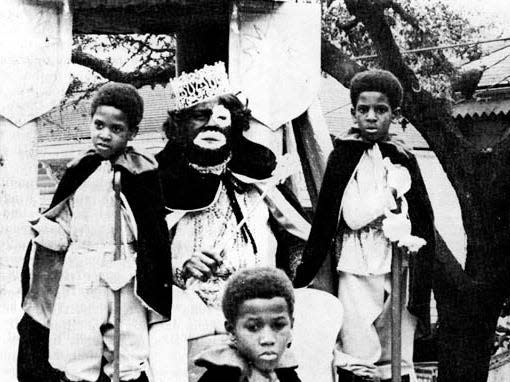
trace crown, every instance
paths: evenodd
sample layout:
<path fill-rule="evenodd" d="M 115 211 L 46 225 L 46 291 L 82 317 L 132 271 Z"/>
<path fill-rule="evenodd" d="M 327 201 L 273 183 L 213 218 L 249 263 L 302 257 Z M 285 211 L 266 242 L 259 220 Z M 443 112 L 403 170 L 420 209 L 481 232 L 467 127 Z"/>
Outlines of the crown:
<path fill-rule="evenodd" d="M 183 73 L 178 77 L 170 81 L 176 103 L 176 108 L 181 109 L 190 107 L 198 103 L 216 96 L 232 92 L 230 86 L 224 62 L 218 62 L 212 65 L 207 65 L 190 73 Z"/>

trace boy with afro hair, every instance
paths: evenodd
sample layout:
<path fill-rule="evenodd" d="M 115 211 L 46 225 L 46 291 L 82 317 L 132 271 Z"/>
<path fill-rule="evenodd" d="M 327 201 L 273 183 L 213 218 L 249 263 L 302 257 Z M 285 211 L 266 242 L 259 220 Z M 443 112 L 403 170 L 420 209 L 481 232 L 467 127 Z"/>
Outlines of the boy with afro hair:
<path fill-rule="evenodd" d="M 118 83 L 108 83 L 99 89 L 91 104 L 91 124 L 90 129 L 92 148 L 69 163 L 49 209 L 31 224 L 35 235 L 28 249 L 23 271 L 23 307 L 26 313 L 19 326 L 20 342 L 18 377 L 20 381 L 97 381 L 104 362 L 104 374 L 112 378 L 113 339 L 114 323 L 113 311 L 114 291 L 121 291 L 121 315 L 120 380 L 125 381 L 148 381 L 143 369 L 149 354 L 147 313 L 159 320 L 170 318 L 171 300 L 170 252 L 168 232 L 155 159 L 149 155 L 136 150 L 128 145 L 137 133 L 143 113 L 143 101 L 134 86 Z M 113 178 L 117 171 L 121 176 L 120 260 L 115 260 L 115 211 L 116 199 L 113 187 Z"/>
<path fill-rule="evenodd" d="M 413 342 L 416 329 L 423 334 L 429 333 L 432 260 L 435 246 L 432 208 L 415 157 L 389 130 L 399 114 L 403 91 L 398 79 L 390 72 L 382 70 L 370 70 L 353 76 L 350 89 L 352 105 L 351 113 L 355 125 L 343 139 L 336 140 L 334 149 L 329 158 L 308 243 L 294 283 L 297 287 L 309 285 L 329 255 L 334 261 L 333 281 L 344 310 L 344 320 L 335 351 L 335 361 L 341 381 L 391 380 L 391 279 L 392 241 L 386 227 L 391 219 L 399 219 L 408 230 L 406 237 L 424 243 L 416 237 L 426 240 L 426 245 L 409 256 L 409 270 L 403 275 L 403 289 L 407 290 L 402 309 L 402 357 L 401 372 L 403 381 L 416 381 L 413 366 Z"/>
<path fill-rule="evenodd" d="M 231 340 L 229 344 L 208 349 L 199 355 L 195 363 L 208 369 L 198 382 L 226 381 L 245 382 L 263 381 L 300 382 L 295 370 L 297 366 L 289 350 L 292 338 L 294 303 L 294 294 L 292 284 L 283 271 L 272 267 L 258 267 L 245 269 L 234 273 L 228 281 L 223 297 L 222 306 L 226 321 L 225 326 Z"/>

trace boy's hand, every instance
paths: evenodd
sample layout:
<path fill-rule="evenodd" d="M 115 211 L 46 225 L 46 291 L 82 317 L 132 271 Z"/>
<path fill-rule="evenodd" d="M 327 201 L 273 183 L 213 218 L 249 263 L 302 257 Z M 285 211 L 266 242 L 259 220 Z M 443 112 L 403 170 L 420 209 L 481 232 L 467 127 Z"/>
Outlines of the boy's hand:
<path fill-rule="evenodd" d="M 202 253 L 194 254 L 189 260 L 184 263 L 183 270 L 185 278 L 192 277 L 204 281 L 208 279 L 222 262 L 223 261 L 221 255 L 216 251 L 208 249 L 203 249 Z"/>

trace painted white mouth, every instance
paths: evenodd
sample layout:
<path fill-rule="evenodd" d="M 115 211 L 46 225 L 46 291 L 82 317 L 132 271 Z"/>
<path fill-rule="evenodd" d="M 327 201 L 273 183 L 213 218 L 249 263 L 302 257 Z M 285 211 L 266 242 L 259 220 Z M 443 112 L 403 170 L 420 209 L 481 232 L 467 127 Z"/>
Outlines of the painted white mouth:
<path fill-rule="evenodd" d="M 197 146 L 208 149 L 216 149 L 220 148 L 226 144 L 226 139 L 225 135 L 218 131 L 207 130 L 199 133 L 192 142 Z"/>

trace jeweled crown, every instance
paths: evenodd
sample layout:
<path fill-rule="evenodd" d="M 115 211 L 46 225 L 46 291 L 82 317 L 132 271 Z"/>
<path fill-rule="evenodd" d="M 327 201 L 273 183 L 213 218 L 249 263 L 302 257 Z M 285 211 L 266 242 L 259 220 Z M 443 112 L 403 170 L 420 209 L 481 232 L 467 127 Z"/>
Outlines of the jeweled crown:
<path fill-rule="evenodd" d="M 218 62 L 212 65 L 207 65 L 190 73 L 183 73 L 178 77 L 170 81 L 173 92 L 173 96 L 175 99 L 177 109 L 182 109 L 190 107 L 198 103 L 222 94 L 230 93 L 231 90 L 224 62 Z"/>

